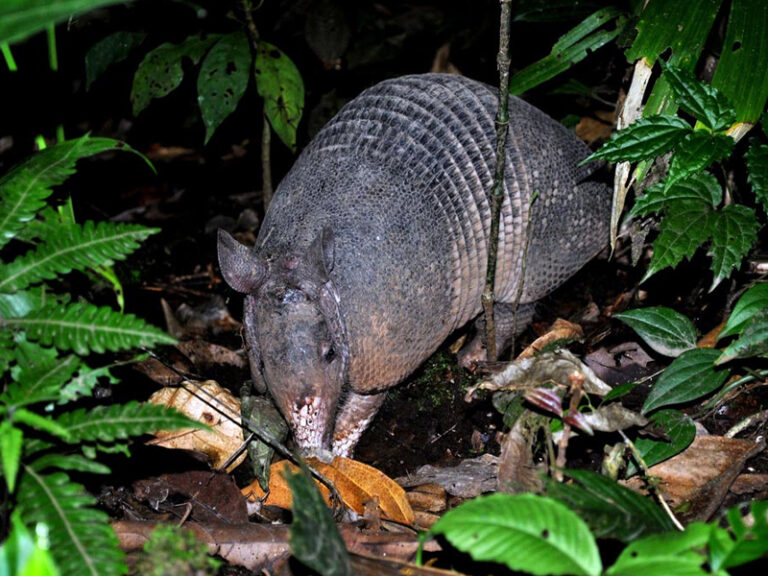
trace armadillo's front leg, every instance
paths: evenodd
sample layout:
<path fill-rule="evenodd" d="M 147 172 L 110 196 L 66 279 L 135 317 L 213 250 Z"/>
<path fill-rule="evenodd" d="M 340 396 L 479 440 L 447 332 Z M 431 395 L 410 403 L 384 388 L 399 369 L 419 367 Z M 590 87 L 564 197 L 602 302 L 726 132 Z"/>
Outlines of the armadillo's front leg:
<path fill-rule="evenodd" d="M 534 313 L 534 303 L 520 304 L 516 312 L 513 304 L 497 303 L 494 306 L 494 322 L 496 333 L 497 354 L 501 354 L 511 343 L 512 337 L 521 334 L 532 320 Z M 462 347 L 458 354 L 458 361 L 461 366 L 469 368 L 478 362 L 486 361 L 487 355 L 484 332 L 485 328 L 484 316 L 480 316 L 474 325 L 476 333 L 473 339 Z"/>
<path fill-rule="evenodd" d="M 351 390 L 346 396 L 337 416 L 332 446 L 333 453 L 340 456 L 351 457 L 352 451 L 363 431 L 367 428 L 385 399 L 386 392 L 371 394 L 359 394 Z"/>

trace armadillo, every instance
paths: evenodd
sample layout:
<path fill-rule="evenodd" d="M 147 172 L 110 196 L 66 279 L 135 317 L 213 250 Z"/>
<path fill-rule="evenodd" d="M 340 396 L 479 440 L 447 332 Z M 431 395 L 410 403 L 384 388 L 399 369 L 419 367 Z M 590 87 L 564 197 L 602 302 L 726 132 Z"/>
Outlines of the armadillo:
<path fill-rule="evenodd" d="M 263 221 L 255 246 L 248 249 L 223 230 L 219 234 L 218 254 L 223 277 L 232 288 L 244 294 L 244 331 L 253 380 L 265 385 L 290 426 L 297 444 L 305 453 L 349 455 L 381 405 L 387 390 L 404 380 L 456 330 L 480 314 L 489 245 L 490 203 L 495 158 L 497 91 L 487 85 L 456 75 L 427 74 L 407 76 L 378 83 L 349 102 L 312 140 L 279 185 Z M 510 97 L 505 176 L 496 274 L 495 311 L 499 349 L 531 318 L 535 301 L 546 295 L 594 257 L 607 243 L 611 189 L 598 179 L 595 165 L 579 165 L 590 152 L 569 130 L 519 98 Z"/>

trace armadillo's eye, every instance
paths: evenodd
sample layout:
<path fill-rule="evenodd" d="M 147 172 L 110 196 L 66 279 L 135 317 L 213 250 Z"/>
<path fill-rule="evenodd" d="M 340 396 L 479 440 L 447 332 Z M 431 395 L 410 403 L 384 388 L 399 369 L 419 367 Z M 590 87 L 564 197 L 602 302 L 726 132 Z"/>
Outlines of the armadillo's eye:
<path fill-rule="evenodd" d="M 335 350 L 333 346 L 329 346 L 326 348 L 324 347 L 323 353 L 323 357 L 326 362 L 330 363 L 335 359 L 336 355 Z"/>

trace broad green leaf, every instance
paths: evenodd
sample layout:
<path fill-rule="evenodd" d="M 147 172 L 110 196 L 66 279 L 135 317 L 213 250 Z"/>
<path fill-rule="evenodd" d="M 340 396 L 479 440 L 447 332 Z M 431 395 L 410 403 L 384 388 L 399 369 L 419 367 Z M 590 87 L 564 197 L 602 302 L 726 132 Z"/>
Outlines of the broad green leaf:
<path fill-rule="evenodd" d="M 762 206 L 764 212 L 768 213 L 768 145 L 761 145 L 754 139 L 745 155 L 748 171 L 748 181 L 751 186 L 755 196 Z"/>
<path fill-rule="evenodd" d="M 562 483 L 550 480 L 547 484 L 546 494 L 561 501 L 585 520 L 596 538 L 616 538 L 626 543 L 643 535 L 672 530 L 674 525 L 664 511 L 651 500 L 629 489 L 606 477 L 587 470 L 566 470 L 565 474 L 575 481 L 571 483 Z"/>
<path fill-rule="evenodd" d="M 724 370 L 715 370 L 714 364 L 720 355 L 720 351 L 713 349 L 697 348 L 683 353 L 670 364 L 659 379 L 653 386 L 642 408 L 642 413 L 646 414 L 659 408 L 689 402 L 700 398 L 720 388 L 728 376 L 728 372 Z"/>
<path fill-rule="evenodd" d="M 729 277 L 734 269 L 738 268 L 749 251 L 757 243 L 757 234 L 760 226 L 755 213 L 751 208 L 743 205 L 729 205 L 714 214 L 711 246 L 708 253 L 712 258 L 711 267 L 714 273 L 714 279 L 709 291 L 714 289 L 721 281 Z"/>
<path fill-rule="evenodd" d="M 716 360 L 716 364 L 720 365 L 738 358 L 749 358 L 759 356 L 764 356 L 768 351 L 768 309 L 763 309 L 751 317 L 745 324 L 741 334 L 738 339 L 731 343 Z"/>
<path fill-rule="evenodd" d="M 314 571 L 325 576 L 348 576 L 353 574 L 348 553 L 334 520 L 320 493 L 310 478 L 309 473 L 306 469 L 303 473 L 289 474 L 286 479 L 291 490 L 294 504 L 293 509 L 294 516 L 290 531 L 290 542 L 293 555 Z"/>
<path fill-rule="evenodd" d="M 747 524 L 742 516 L 742 511 L 737 507 L 728 510 L 727 516 L 731 529 L 731 534 L 718 528 L 717 537 L 710 540 L 710 563 L 713 571 L 739 566 L 761 558 L 768 553 L 768 523 L 765 516 L 768 511 L 768 503 L 764 501 L 752 502 L 749 513 L 751 522 Z"/>
<path fill-rule="evenodd" d="M 663 429 L 668 440 L 659 440 L 648 437 L 637 438 L 634 444 L 646 465 L 650 467 L 667 459 L 681 452 L 693 442 L 696 434 L 696 427 L 691 418 L 685 414 L 676 410 L 666 409 L 657 412 L 649 417 L 650 424 Z M 631 475 L 637 473 L 637 467 L 631 462 L 627 474 Z"/>
<path fill-rule="evenodd" d="M 107 514 L 94 508 L 97 499 L 85 492 L 82 485 L 72 482 L 65 473 L 59 472 L 44 476 L 29 467 L 23 467 L 17 497 L 17 507 L 25 524 L 32 525 L 43 523 L 48 524 L 52 554 L 63 575 L 94 576 L 119 576 L 127 573 L 123 552 L 119 549 L 117 537 L 110 525 Z"/>
<path fill-rule="evenodd" d="M 89 90 L 93 82 L 109 67 L 126 59 L 131 51 L 142 43 L 146 37 L 146 33 L 141 32 L 119 31 L 104 38 L 92 46 L 85 55 L 86 79 L 86 90 Z"/>
<path fill-rule="evenodd" d="M 653 534 L 630 544 L 624 549 L 615 562 L 606 572 L 605 576 L 663 576 L 678 575 L 703 576 L 710 573 L 702 567 L 707 558 L 699 551 L 706 548 L 713 527 L 702 523 L 688 525 L 683 533 L 670 529 L 663 534 Z"/>
<path fill-rule="evenodd" d="M 268 43 L 260 41 L 257 49 L 254 64 L 254 73 L 258 92 L 265 102 L 265 113 L 272 127 L 285 145 L 294 151 L 296 143 L 296 130 L 301 119 L 304 106 L 304 84 L 299 71 L 289 57 L 276 47 Z"/>
<path fill-rule="evenodd" d="M 86 135 L 80 138 L 63 142 L 51 147 L 29 158 L 15 167 L 0 179 L 0 248 L 16 235 L 45 205 L 45 201 L 52 192 L 52 187 L 60 184 L 75 172 L 75 164 L 79 159 L 107 151 L 120 150 L 136 152 L 122 142 L 106 138 L 92 138 Z"/>
<path fill-rule="evenodd" d="M 717 207 L 722 201 L 722 189 L 716 178 L 710 172 L 700 172 L 666 187 L 662 181 L 647 188 L 644 194 L 636 199 L 635 204 L 630 212 L 630 216 L 645 216 L 663 211 L 667 206 L 671 206 L 680 201 L 697 201 L 713 208 Z"/>
<path fill-rule="evenodd" d="M 23 318 L 5 318 L 6 327 L 26 329 L 27 338 L 47 346 L 54 345 L 61 350 L 72 350 L 82 355 L 92 352 L 104 353 L 107 349 L 113 351 L 138 347 L 149 347 L 159 344 L 172 344 L 176 341 L 161 330 L 148 324 L 141 319 L 129 314 L 121 314 L 108 307 L 97 307 L 89 304 L 75 303 L 64 307 L 58 306 L 49 306 L 34 312 Z"/>
<path fill-rule="evenodd" d="M 723 0 L 698 0 L 694 2 L 687 0 L 649 0 L 644 7 L 637 25 L 638 34 L 626 54 L 629 63 L 644 57 L 651 64 L 655 63 L 660 55 L 671 48 L 672 53 L 670 63 L 694 65 L 699 58 L 702 49 Z"/>
<path fill-rule="evenodd" d="M 191 36 L 179 44 L 164 43 L 147 54 L 140 64 L 136 72 L 131 93 L 131 100 L 133 104 L 133 113 L 135 117 L 148 106 L 152 99 L 164 97 L 175 89 L 181 84 L 184 74 L 182 64 L 183 58 L 188 58 L 196 65 L 212 43 L 218 39 L 219 35 L 213 35 L 206 38 Z"/>
<path fill-rule="evenodd" d="M 728 97 L 735 107 L 737 122 L 756 123 L 764 109 L 768 95 L 768 76 L 765 72 L 768 64 L 768 4 L 764 0 L 735 0 L 730 3 L 731 8 L 728 20 L 725 39 L 716 70 L 711 84 Z"/>
<path fill-rule="evenodd" d="M 198 102 L 206 129 L 205 141 L 206 145 L 215 131 L 224 119 L 234 111 L 247 87 L 250 75 L 251 57 L 249 42 L 246 35 L 242 30 L 225 36 L 214 45 L 202 62 L 198 78 Z"/>
<path fill-rule="evenodd" d="M 685 316 L 669 308 L 663 307 L 649 307 L 640 309 L 629 310 L 614 316 L 629 325 L 653 349 L 663 355 L 675 357 L 696 346 L 697 332 L 692 322 Z"/>
<path fill-rule="evenodd" d="M 756 315 L 760 312 L 768 309 L 768 282 L 757 284 L 745 292 L 739 299 L 735 305 L 724 327 L 718 335 L 718 339 L 738 334 L 742 332 L 746 324 Z"/>
<path fill-rule="evenodd" d="M 717 132 L 723 131 L 730 127 L 736 120 L 735 112 L 725 96 L 718 92 L 715 88 L 700 81 L 688 70 L 672 66 L 663 66 L 667 80 L 678 103 L 683 110 L 701 122 L 711 130 Z"/>
<path fill-rule="evenodd" d="M 513 75 L 510 81 L 509 90 L 511 94 L 520 94 L 548 80 L 569 69 L 572 65 L 581 61 L 590 53 L 610 42 L 621 32 L 621 26 L 617 24 L 613 29 L 600 29 L 615 18 L 621 13 L 613 7 L 607 7 L 596 11 L 559 39 L 554 45 L 550 54 Z"/>
<path fill-rule="evenodd" d="M 663 269 L 676 266 L 685 258 L 690 259 L 701 246 L 708 240 L 712 233 L 715 217 L 715 213 L 707 206 L 700 202 L 682 201 L 675 203 L 673 208 L 668 209 L 665 217 L 660 225 L 661 232 L 653 244 L 653 255 L 643 281 Z"/>
<path fill-rule="evenodd" d="M 482 496 L 467 502 L 445 514 L 431 529 L 431 534 L 443 534 L 450 543 L 460 550 L 469 553 L 476 561 L 491 561 L 504 564 L 512 570 L 538 575 L 550 574 L 557 575 L 598 576 L 602 569 L 600 557 L 595 540 L 584 521 L 560 502 L 531 494 L 512 495 L 498 493 L 487 496 Z"/>
<path fill-rule="evenodd" d="M 72 443 L 89 442 L 97 442 L 110 443 L 116 440 L 125 439 L 162 430 L 172 430 L 186 428 L 206 428 L 203 424 L 187 417 L 176 411 L 159 405 L 130 402 L 125 404 L 97 406 L 90 410 L 80 409 L 63 414 L 56 419 L 56 423 L 69 434 L 68 441 Z"/>
<path fill-rule="evenodd" d="M 13 494 L 15 491 L 17 476 L 20 464 L 23 438 L 23 431 L 14 426 L 12 421 L 6 418 L 0 424 L 0 457 L 3 475 L 9 493 Z"/>
<path fill-rule="evenodd" d="M 118 3 L 121 0 L 6 0 L 0 3 L 0 43 L 9 43 L 21 41 L 31 35 L 44 30 L 49 26 L 64 21 L 69 18 L 102 6 Z"/>
<path fill-rule="evenodd" d="M 148 228 L 135 224 L 87 221 L 83 225 L 75 224 L 61 224 L 55 227 L 51 227 L 45 237 L 45 242 L 6 266 L 0 266 L 0 292 L 14 292 L 44 280 L 50 280 L 74 270 L 84 270 L 111 266 L 137 249 L 145 239 L 160 230 Z"/>
<path fill-rule="evenodd" d="M 695 130 L 680 141 L 672 158 L 666 184 L 668 186 L 699 172 L 712 164 L 721 160 L 729 155 L 733 148 L 734 142 L 731 137 L 720 134 L 712 134 L 704 130 Z"/>
<path fill-rule="evenodd" d="M 691 128 L 685 120 L 673 115 L 656 115 L 640 119 L 621 131 L 617 132 L 598 150 L 589 157 L 585 162 L 600 159 L 608 160 L 612 162 L 627 161 L 636 161 L 657 156 L 665 153 L 673 148 L 688 135 L 691 134 Z"/>

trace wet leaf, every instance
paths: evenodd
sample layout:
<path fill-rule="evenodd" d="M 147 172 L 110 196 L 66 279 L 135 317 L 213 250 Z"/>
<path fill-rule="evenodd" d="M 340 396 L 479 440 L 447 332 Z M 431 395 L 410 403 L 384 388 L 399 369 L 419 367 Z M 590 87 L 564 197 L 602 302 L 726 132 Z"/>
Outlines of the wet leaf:
<path fill-rule="evenodd" d="M 736 119 L 736 114 L 727 98 L 711 86 L 699 81 L 692 72 L 675 66 L 663 66 L 665 75 L 676 100 L 683 110 L 700 121 L 711 130 L 717 132 L 726 130 Z"/>
<path fill-rule="evenodd" d="M 739 299 L 733 309 L 727 321 L 725 326 L 718 336 L 719 339 L 738 334 L 742 332 L 745 326 L 750 320 L 754 316 L 761 311 L 768 308 L 768 282 L 757 284 L 745 292 Z"/>
<path fill-rule="evenodd" d="M 734 141 L 731 137 L 720 134 L 712 134 L 705 130 L 696 130 L 683 138 L 677 146 L 670 165 L 668 176 L 665 182 L 669 186 L 702 170 L 714 163 L 726 158 L 732 152 Z"/>
<path fill-rule="evenodd" d="M 722 189 L 716 178 L 710 172 L 700 172 L 667 187 L 661 182 L 647 188 L 642 196 L 638 197 L 629 215 L 633 216 L 645 216 L 663 211 L 668 207 L 673 208 L 677 202 L 685 201 L 700 202 L 707 207 L 716 208 L 722 201 Z"/>
<path fill-rule="evenodd" d="M 671 150 L 688 135 L 691 134 L 691 127 L 685 120 L 673 115 L 657 115 L 639 119 L 625 129 L 618 132 L 596 152 L 585 161 L 604 159 L 612 162 L 627 161 L 636 161 L 661 155 Z"/>
<path fill-rule="evenodd" d="M 676 357 L 688 350 L 695 348 L 697 336 L 696 328 L 687 317 L 667 307 L 649 307 L 640 309 L 630 310 L 614 316 L 629 325 L 653 350 L 666 356 Z"/>

